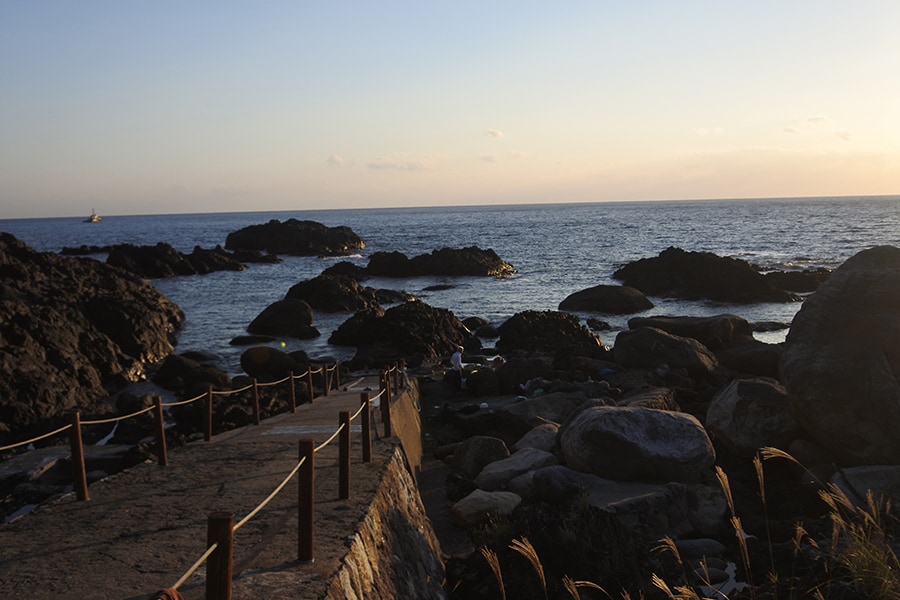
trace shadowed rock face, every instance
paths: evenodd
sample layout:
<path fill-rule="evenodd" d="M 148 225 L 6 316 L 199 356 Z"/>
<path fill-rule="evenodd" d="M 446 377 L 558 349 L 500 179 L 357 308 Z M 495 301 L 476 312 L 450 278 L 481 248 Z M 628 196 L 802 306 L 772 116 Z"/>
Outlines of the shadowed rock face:
<path fill-rule="evenodd" d="M 161 360 L 173 351 L 175 331 L 181 327 L 184 319 L 182 310 L 143 279 L 94 260 L 61 257 L 51 253 L 36 252 L 9 234 L 0 233 L 0 369 L 3 373 L 0 383 L 0 429 L 16 432 L 71 409 L 100 410 L 111 390 L 143 377 L 143 365 Z"/>
<path fill-rule="evenodd" d="M 504 261 L 491 249 L 482 249 L 474 246 L 459 249 L 444 248 L 410 258 L 399 252 L 378 252 L 371 256 L 366 271 L 370 275 L 393 277 L 409 277 L 429 275 L 460 276 L 488 276 L 502 278 L 516 274 L 516 269 L 510 264 Z"/>
<path fill-rule="evenodd" d="M 860 252 L 841 265 L 816 292 L 807 299 L 793 321 L 780 362 L 782 382 L 790 394 L 793 412 L 803 430 L 845 464 L 900 464 L 900 377 L 900 248 L 881 246 Z"/>
<path fill-rule="evenodd" d="M 249 250 L 264 251 L 274 254 L 282 254 L 298 256 L 337 256 L 349 254 L 365 247 L 364 241 L 347 226 L 329 227 L 317 222 L 290 219 L 284 222 L 274 219 L 265 224 L 249 226 L 227 234 L 225 248 L 232 250 Z"/>
<path fill-rule="evenodd" d="M 690 252 L 677 248 L 671 247 L 661 252 L 657 257 L 641 259 L 619 269 L 612 275 L 624 284 L 638 289 L 645 294 L 653 296 L 673 297 L 691 300 L 708 299 L 734 303 L 783 302 L 796 301 L 798 297 L 777 287 L 745 261 L 720 256 L 707 252 Z"/>

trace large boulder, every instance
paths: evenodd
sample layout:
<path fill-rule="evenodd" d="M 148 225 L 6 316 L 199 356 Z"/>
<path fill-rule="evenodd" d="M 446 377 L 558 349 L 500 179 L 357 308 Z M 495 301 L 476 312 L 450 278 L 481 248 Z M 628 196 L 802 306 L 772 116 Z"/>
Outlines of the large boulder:
<path fill-rule="evenodd" d="M 782 382 L 790 394 L 792 409 L 802 428 L 813 440 L 826 448 L 844 465 L 875 464 L 900 464 L 900 378 L 900 249 L 892 246 L 879 246 L 860 252 L 846 261 L 806 300 L 794 319 L 786 340 L 780 364 Z"/>
<path fill-rule="evenodd" d="M 244 351 L 240 358 L 240 364 L 245 373 L 251 377 L 264 381 L 276 381 L 285 377 L 292 373 L 297 376 L 304 373 L 308 366 L 308 361 L 300 361 L 295 356 L 269 346 L 255 346 Z"/>
<path fill-rule="evenodd" d="M 711 436 L 733 452 L 742 456 L 753 456 L 760 448 L 769 446 L 786 449 L 798 432 L 797 422 L 792 414 L 787 392 L 777 380 L 767 378 L 735 379 L 711 400 L 706 416 L 705 425 Z"/>
<path fill-rule="evenodd" d="M 574 356 L 588 356 L 598 358 L 605 358 L 607 353 L 600 339 L 596 336 L 573 315 L 567 313 L 554 311 L 537 311 L 529 310 L 515 314 L 498 327 L 499 337 L 496 345 L 498 350 L 505 354 L 526 354 L 539 353 L 552 354 L 563 353 Z"/>
<path fill-rule="evenodd" d="M 184 321 L 183 311 L 144 279 L 117 268 L 89 259 L 61 257 L 51 253 L 36 252 L 10 234 L 0 233 L 0 372 L 0 435 L 5 431 L 21 432 L 43 420 L 73 409 L 88 411 L 108 406 L 103 401 L 113 391 L 144 376 L 144 366 L 161 360 L 173 351 L 175 334 Z"/>
<path fill-rule="evenodd" d="M 419 356 L 426 358 L 437 358 L 446 356 L 472 338 L 468 330 L 450 310 L 432 307 L 423 302 L 415 300 L 392 307 L 383 312 L 370 310 L 357 313 L 352 319 L 352 327 L 341 333 L 337 332 L 329 339 L 334 343 L 346 343 L 357 346 L 357 357 L 362 362 L 367 362 Z"/>
<path fill-rule="evenodd" d="M 313 309 L 325 312 L 352 312 L 369 309 L 378 305 L 375 289 L 361 286 L 357 280 L 345 275 L 329 275 L 323 274 L 314 278 L 297 283 L 288 290 L 285 297 L 291 299 L 303 300 L 310 305 Z"/>
<path fill-rule="evenodd" d="M 635 317 L 628 320 L 629 329 L 637 329 L 641 327 L 652 327 L 676 336 L 690 338 L 697 340 L 710 350 L 715 352 L 754 340 L 752 327 L 750 323 L 741 317 L 729 314 L 706 317 L 670 316 L 659 316 Z"/>
<path fill-rule="evenodd" d="M 408 277 L 429 275 L 450 276 L 480 276 L 507 277 L 516 273 L 516 269 L 510 264 L 504 261 L 491 249 L 483 249 L 473 246 L 459 249 L 444 248 L 410 258 L 400 252 L 375 252 L 370 258 L 367 268 L 368 275 L 395 277 Z"/>
<path fill-rule="evenodd" d="M 594 406 L 580 412 L 559 429 L 559 442 L 565 462 L 570 468 L 617 480 L 696 483 L 715 462 L 715 451 L 709 438 L 701 423 L 691 415 L 645 408 Z"/>
<path fill-rule="evenodd" d="M 321 334 L 313 325 L 313 312 L 309 304 L 301 300 L 291 299 L 283 299 L 273 303 L 264 309 L 247 327 L 248 334 L 261 335 L 284 336 L 302 339 L 308 339 L 317 337 Z"/>
<path fill-rule="evenodd" d="M 727 257 L 720 257 L 710 252 L 691 252 L 670 246 L 656 257 L 641 259 L 621 267 L 612 275 L 625 285 L 637 288 L 647 295 L 679 298 L 691 300 L 707 299 L 735 303 L 781 302 L 797 301 L 798 297 L 777 287 L 745 261 Z"/>
<path fill-rule="evenodd" d="M 641 291 L 631 287 L 616 285 L 599 285 L 575 292 L 566 297 L 557 307 L 562 311 L 586 311 L 607 314 L 628 314 L 640 312 L 652 308 L 653 304 Z"/>
<path fill-rule="evenodd" d="M 492 491 L 503 489 L 512 479 L 525 473 L 534 471 L 545 466 L 559 464 L 556 456 L 550 452 L 534 448 L 525 448 L 515 452 L 508 457 L 492 462 L 484 467 L 475 479 L 476 484 L 483 490 Z"/>
<path fill-rule="evenodd" d="M 265 224 L 253 225 L 227 234 L 225 248 L 232 250 L 250 250 L 265 251 L 272 254 L 283 254 L 297 256 L 329 256 L 348 255 L 365 247 L 365 241 L 347 226 L 328 227 L 320 223 L 306 220 L 302 221 L 291 218 L 284 222 L 274 219 Z"/>
<path fill-rule="evenodd" d="M 697 340 L 673 335 L 652 327 L 639 327 L 641 328 L 621 332 L 617 335 L 613 353 L 617 364 L 627 368 L 660 368 L 683 369 L 689 374 L 696 377 L 710 376 L 715 373 L 719 365 L 718 361 L 714 354 Z"/>

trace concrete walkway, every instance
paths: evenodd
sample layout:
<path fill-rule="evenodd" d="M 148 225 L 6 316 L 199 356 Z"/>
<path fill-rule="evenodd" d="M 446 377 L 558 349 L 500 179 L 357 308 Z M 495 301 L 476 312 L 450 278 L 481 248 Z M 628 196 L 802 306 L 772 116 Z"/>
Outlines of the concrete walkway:
<path fill-rule="evenodd" d="M 213 511 L 232 512 L 236 524 L 273 492 L 298 462 L 298 439 L 309 438 L 321 445 L 338 427 L 340 411 L 357 412 L 361 392 L 369 388 L 375 396 L 378 386 L 375 376 L 349 382 L 346 388 L 297 407 L 297 412 L 279 415 L 256 425 L 220 434 L 209 443 L 199 441 L 169 452 L 169 466 L 145 463 L 90 485 L 88 501 L 78 502 L 72 493 L 8 524 L 0 525 L 0 589 L 5 597 L 35 600 L 58 598 L 145 600 L 161 589 L 173 586 L 206 549 L 207 517 Z M 316 453 L 315 561 L 298 563 L 297 476 L 258 514 L 234 534 L 234 598 L 319 598 L 346 550 L 345 539 L 352 536 L 381 477 L 382 467 L 396 449 L 397 439 L 378 440 L 374 433 L 382 433 L 378 409 L 373 407 L 373 462 L 362 464 L 359 418 L 351 423 L 351 499 L 338 501 L 337 440 Z M 186 600 L 203 599 L 205 590 L 205 566 L 201 567 L 178 590 Z"/>

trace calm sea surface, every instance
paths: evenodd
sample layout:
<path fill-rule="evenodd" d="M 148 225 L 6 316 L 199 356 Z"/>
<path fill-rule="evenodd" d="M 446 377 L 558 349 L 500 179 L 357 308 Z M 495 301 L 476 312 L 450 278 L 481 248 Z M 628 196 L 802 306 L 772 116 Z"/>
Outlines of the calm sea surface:
<path fill-rule="evenodd" d="M 250 225 L 291 218 L 317 221 L 329 226 L 347 225 L 366 241 L 366 249 L 349 258 L 284 257 L 280 265 L 250 265 L 246 271 L 152 280 L 154 286 L 184 309 L 187 319 L 176 351 L 201 350 L 222 356 L 221 367 L 233 374 L 239 373 L 240 348 L 228 345 L 267 305 L 281 298 L 294 283 L 313 277 L 338 260 L 353 260 L 364 266 L 373 251 L 399 251 L 411 256 L 446 247 L 475 246 L 492 249 L 519 271 L 510 279 L 426 277 L 409 279 L 370 279 L 365 285 L 408 291 L 433 306 L 449 309 L 460 318 L 480 315 L 497 325 L 522 310 L 554 310 L 571 293 L 602 283 L 619 283 L 610 277 L 621 264 L 656 255 L 669 246 L 743 259 L 767 269 L 835 268 L 858 251 L 877 245 L 900 245 L 900 196 L 887 197 L 692 201 L 341 210 L 137 216 L 104 215 L 101 223 L 88 224 L 77 218 L 0 220 L 0 231 L 11 233 L 35 249 L 56 252 L 65 246 L 121 244 L 151 245 L 163 241 L 188 254 L 197 244 L 205 249 L 224 244 L 228 233 Z M 652 297 L 655 307 L 641 315 L 708 315 L 732 313 L 752 321 L 791 321 L 800 303 L 737 305 L 709 302 L 690 302 Z M 314 357 L 349 358 L 354 349 L 328 346 L 329 333 L 350 315 L 319 314 L 315 323 L 323 335 L 315 340 L 286 340 L 287 350 L 304 349 Z M 605 344 L 613 345 L 617 331 L 627 328 L 628 316 L 594 315 L 613 324 L 613 330 L 602 335 Z M 764 342 L 782 342 L 787 331 L 756 334 Z M 451 284 L 450 290 L 428 292 L 424 289 L 435 284 Z"/>

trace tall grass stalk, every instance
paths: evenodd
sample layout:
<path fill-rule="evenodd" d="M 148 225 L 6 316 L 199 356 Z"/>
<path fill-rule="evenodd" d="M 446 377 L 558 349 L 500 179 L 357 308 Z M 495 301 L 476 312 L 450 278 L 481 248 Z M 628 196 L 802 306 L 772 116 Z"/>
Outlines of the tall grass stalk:
<path fill-rule="evenodd" d="M 486 547 L 482 547 L 480 550 L 482 555 L 485 559 L 491 569 L 498 584 L 500 592 L 501 600 L 506 600 L 506 593 L 502 573 L 497 555 L 494 551 Z"/>
<path fill-rule="evenodd" d="M 509 547 L 523 556 L 529 561 L 538 577 L 540 581 L 545 598 L 547 597 L 547 585 L 543 566 L 537 553 L 533 546 L 527 538 L 523 537 L 520 539 L 513 540 Z"/>

